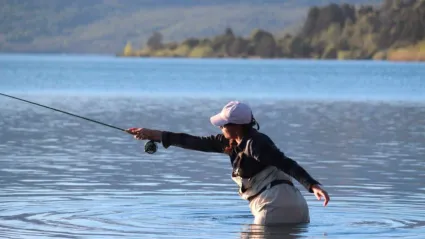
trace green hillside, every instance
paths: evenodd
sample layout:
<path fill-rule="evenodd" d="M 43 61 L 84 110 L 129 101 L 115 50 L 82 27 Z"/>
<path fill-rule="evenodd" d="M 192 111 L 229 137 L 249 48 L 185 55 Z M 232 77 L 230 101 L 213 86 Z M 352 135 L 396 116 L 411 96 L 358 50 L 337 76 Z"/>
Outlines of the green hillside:
<path fill-rule="evenodd" d="M 160 32 L 154 34 L 142 49 L 133 46 L 131 42 L 127 43 L 122 53 L 123 56 L 162 57 L 182 57 L 215 58 L 219 57 L 244 58 L 303 58 L 326 59 L 365 59 L 409 61 L 425 61 L 425 0 L 386 0 L 381 6 L 365 6 L 358 7 L 347 4 L 331 4 L 319 7 L 311 7 L 308 12 L 307 17 L 296 32 L 282 36 L 263 29 L 253 29 L 250 35 L 245 37 L 235 34 L 233 30 L 229 28 L 213 37 L 191 37 L 179 42 L 164 41 Z"/>
<path fill-rule="evenodd" d="M 261 1 L 251 0 L 241 1 L 227 0 L 206 1 L 182 0 L 77 0 L 69 1 L 51 0 L 0 0 L 0 52 L 47 52 L 70 53 L 102 53 L 113 54 L 121 50 L 127 41 L 142 45 L 155 30 L 161 32 L 165 39 L 171 41 L 177 41 L 192 37 L 209 37 L 222 33 L 226 27 L 231 27 L 236 34 L 248 36 L 254 28 L 260 28 L 278 34 L 291 29 L 303 22 L 309 8 L 313 5 L 324 5 L 332 2 L 341 3 L 345 2 L 353 4 L 378 3 L 382 1 L 350 0 L 320 0 L 316 1 L 306 0 L 289 0 L 285 1 L 269 0 Z"/>

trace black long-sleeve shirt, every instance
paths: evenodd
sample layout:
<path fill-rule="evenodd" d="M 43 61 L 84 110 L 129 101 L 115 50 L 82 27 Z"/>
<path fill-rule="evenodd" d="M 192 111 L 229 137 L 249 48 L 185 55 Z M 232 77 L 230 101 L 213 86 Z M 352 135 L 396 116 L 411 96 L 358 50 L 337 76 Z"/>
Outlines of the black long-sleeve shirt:
<path fill-rule="evenodd" d="M 270 165 L 274 166 L 278 168 L 294 178 L 310 192 L 312 193 L 311 186 L 320 183 L 314 179 L 295 161 L 287 156 L 277 148 L 273 141 L 266 135 L 252 128 L 238 145 L 237 144 L 229 154 L 231 164 L 233 168 L 233 172 L 238 174 L 241 178 L 250 178 L 265 168 Z M 187 149 L 208 152 L 225 153 L 225 148 L 229 146 L 229 141 L 221 134 L 206 136 L 195 136 L 184 133 L 176 133 L 163 131 L 162 136 L 162 143 L 164 147 L 175 146 Z"/>

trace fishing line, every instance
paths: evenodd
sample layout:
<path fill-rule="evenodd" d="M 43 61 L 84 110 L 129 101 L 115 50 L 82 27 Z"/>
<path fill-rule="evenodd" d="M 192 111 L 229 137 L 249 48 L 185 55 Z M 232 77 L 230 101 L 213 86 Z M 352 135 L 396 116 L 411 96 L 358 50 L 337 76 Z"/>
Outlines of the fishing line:
<path fill-rule="evenodd" d="M 81 116 L 64 111 L 47 106 L 37 103 L 26 100 L 6 94 L 0 93 L 0 95 L 7 97 L 25 102 L 56 111 L 79 118 L 96 123 L 105 126 L 122 131 L 131 134 L 131 133 L 124 129 L 108 124 L 91 119 Z M 145 152 L 152 154 L 156 152 L 157 148 L 157 146 L 155 142 L 151 140 L 152 141 L 148 141 L 145 145 Z"/>

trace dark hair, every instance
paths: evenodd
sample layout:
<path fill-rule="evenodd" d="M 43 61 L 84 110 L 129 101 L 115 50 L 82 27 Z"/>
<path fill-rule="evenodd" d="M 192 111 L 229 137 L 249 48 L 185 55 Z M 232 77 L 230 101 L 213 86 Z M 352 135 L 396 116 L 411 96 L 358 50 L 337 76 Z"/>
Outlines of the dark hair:
<path fill-rule="evenodd" d="M 242 130 L 244 135 L 248 133 L 254 126 L 257 126 L 257 130 L 261 129 L 259 124 L 253 116 L 250 123 L 241 125 L 242 126 Z M 232 139 L 229 140 L 229 144 L 224 150 L 225 152 L 229 154 L 232 152 L 233 148 L 233 147 L 237 145 L 236 141 Z M 236 124 L 228 123 L 230 124 L 225 124 L 228 125 L 234 125 Z"/>
<path fill-rule="evenodd" d="M 252 127 L 257 126 L 257 130 L 260 130 L 260 126 L 258 122 L 256 120 L 252 114 L 252 119 L 250 124 L 248 124 Z"/>

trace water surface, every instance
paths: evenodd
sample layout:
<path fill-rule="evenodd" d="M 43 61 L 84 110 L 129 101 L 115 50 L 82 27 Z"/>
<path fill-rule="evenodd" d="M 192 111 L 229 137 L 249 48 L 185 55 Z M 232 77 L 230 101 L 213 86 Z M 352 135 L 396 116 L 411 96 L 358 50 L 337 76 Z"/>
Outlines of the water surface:
<path fill-rule="evenodd" d="M 143 152 L 143 143 L 119 131 L 56 112 L 0 96 L 0 238 L 298 238 L 422 238 L 425 231 L 425 120 L 423 68 L 420 64 L 310 62 L 287 61 L 175 61 L 112 59 L 104 57 L 1 56 L 1 91 L 120 127 L 147 127 L 206 136 L 220 131 L 209 124 L 209 117 L 222 108 L 235 88 L 227 87 L 230 82 L 253 84 L 239 84 L 236 91 L 251 105 L 263 131 L 268 134 L 285 153 L 296 160 L 321 182 L 332 196 L 327 208 L 300 185 L 296 184 L 306 198 L 310 207 L 311 224 L 282 227 L 260 227 L 253 225 L 247 202 L 238 197 L 236 186 L 231 179 L 229 159 L 223 155 L 184 150 L 174 147 L 164 149 L 160 144 L 157 154 L 150 155 Z M 351 69 L 352 74 L 343 77 L 341 73 Z M 293 91 L 292 97 L 282 96 Z M 172 98 L 163 96 L 173 92 Z"/>

